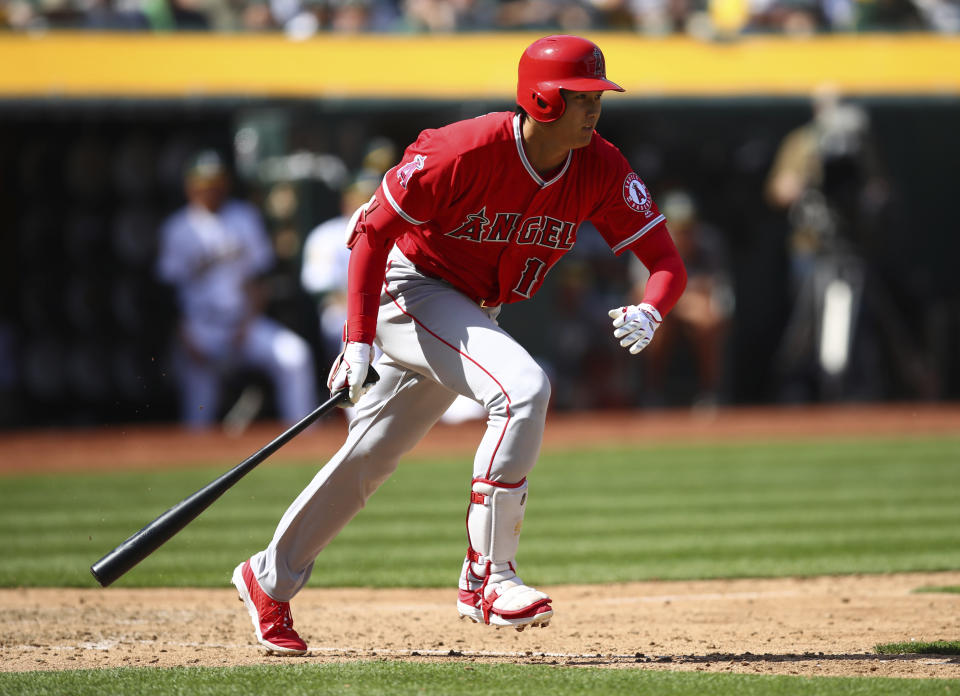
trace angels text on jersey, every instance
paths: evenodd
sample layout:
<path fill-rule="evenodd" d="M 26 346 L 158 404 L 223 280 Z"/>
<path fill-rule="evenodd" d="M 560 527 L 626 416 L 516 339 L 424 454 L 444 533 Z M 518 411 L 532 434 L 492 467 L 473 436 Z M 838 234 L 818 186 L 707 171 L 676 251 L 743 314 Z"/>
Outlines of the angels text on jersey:
<path fill-rule="evenodd" d="M 498 212 L 488 216 L 485 205 L 476 213 L 468 214 L 458 227 L 445 233 L 448 237 L 475 242 L 507 243 L 511 242 L 522 245 L 537 245 L 560 250 L 570 250 L 575 243 L 577 223 L 570 221 L 564 221 L 545 215 L 536 215 L 521 219 L 522 213 L 506 212 Z"/>

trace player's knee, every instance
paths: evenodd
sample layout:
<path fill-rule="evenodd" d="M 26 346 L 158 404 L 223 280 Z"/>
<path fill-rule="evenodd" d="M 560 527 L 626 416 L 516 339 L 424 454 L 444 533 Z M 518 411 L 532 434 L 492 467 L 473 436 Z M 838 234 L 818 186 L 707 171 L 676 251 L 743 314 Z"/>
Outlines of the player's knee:
<path fill-rule="evenodd" d="M 538 367 L 527 372 L 523 379 L 511 385 L 509 397 L 511 404 L 511 408 L 518 416 L 541 417 L 545 416 L 551 395 L 551 385 L 548 377 L 544 371 Z"/>
<path fill-rule="evenodd" d="M 548 376 L 533 362 L 530 368 L 504 385 L 483 403 L 492 418 L 510 419 L 545 418 L 551 394 L 551 386 Z"/>

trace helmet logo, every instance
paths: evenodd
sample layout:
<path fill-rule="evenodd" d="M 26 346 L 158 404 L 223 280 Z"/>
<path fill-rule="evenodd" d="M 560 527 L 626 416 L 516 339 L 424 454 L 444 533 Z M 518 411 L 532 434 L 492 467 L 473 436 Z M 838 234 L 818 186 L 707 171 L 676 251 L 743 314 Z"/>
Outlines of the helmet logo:
<path fill-rule="evenodd" d="M 598 47 L 594 47 L 591 56 L 586 59 L 586 64 L 587 72 L 592 73 L 597 78 L 605 78 L 605 60 L 601 51 Z"/>
<path fill-rule="evenodd" d="M 645 185 L 635 173 L 631 172 L 626 178 L 623 185 L 623 197 L 627 205 L 636 212 L 640 212 L 649 213 L 652 206 L 652 201 L 648 191 Z"/>

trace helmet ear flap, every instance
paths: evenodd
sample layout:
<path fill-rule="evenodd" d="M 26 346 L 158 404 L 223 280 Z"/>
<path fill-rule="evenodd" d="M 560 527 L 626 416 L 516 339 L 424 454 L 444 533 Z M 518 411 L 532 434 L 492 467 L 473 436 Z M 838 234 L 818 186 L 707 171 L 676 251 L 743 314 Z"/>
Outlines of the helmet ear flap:
<path fill-rule="evenodd" d="M 541 92 L 535 90 L 531 90 L 531 95 L 532 103 L 536 105 L 537 112 L 535 115 L 536 120 L 547 122 L 555 120 L 561 116 L 565 109 L 565 101 L 557 88 L 555 97 L 552 99 Z"/>

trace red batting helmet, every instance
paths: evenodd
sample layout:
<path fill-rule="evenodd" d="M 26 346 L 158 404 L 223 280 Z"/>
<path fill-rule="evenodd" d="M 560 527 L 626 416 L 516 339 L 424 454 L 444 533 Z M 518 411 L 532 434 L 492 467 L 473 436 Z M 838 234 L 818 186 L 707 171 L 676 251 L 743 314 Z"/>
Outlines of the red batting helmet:
<path fill-rule="evenodd" d="M 564 113 L 565 103 L 560 90 L 583 91 L 611 90 L 624 92 L 620 86 L 606 79 L 604 56 L 597 45 L 584 38 L 566 35 L 554 35 L 537 40 L 526 49 L 520 59 L 518 71 L 517 102 L 531 117 L 540 122 L 552 122 Z"/>

